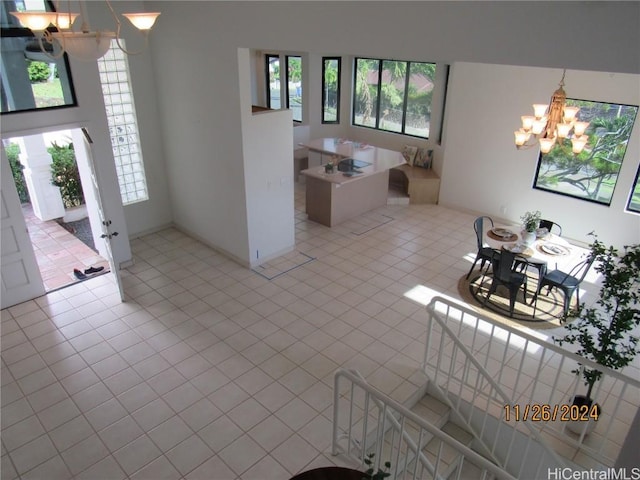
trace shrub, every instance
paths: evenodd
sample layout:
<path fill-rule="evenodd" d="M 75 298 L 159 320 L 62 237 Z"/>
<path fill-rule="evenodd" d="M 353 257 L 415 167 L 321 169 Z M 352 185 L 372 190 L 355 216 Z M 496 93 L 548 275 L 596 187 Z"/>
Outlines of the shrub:
<path fill-rule="evenodd" d="M 85 203 L 79 172 L 72 143 L 66 146 L 60 146 L 55 142 L 47 149 L 53 159 L 51 167 L 52 171 L 52 184 L 60 188 L 62 198 L 65 208 L 69 208 L 81 205 Z"/>
<path fill-rule="evenodd" d="M 12 143 L 5 147 L 5 149 L 9 162 L 13 177 L 18 193 L 19 198 L 21 203 L 28 203 L 30 199 L 23 171 L 24 167 L 19 160 L 19 156 L 20 150 L 19 145 Z"/>
<path fill-rule="evenodd" d="M 28 67 L 28 72 L 29 78 L 32 83 L 37 82 L 42 82 L 48 80 L 50 75 L 50 69 L 47 63 L 36 61 L 30 61 Z"/>

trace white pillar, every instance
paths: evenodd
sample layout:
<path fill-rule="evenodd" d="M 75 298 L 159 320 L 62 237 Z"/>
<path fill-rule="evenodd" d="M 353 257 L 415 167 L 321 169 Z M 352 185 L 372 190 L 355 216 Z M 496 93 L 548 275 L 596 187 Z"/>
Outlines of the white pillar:
<path fill-rule="evenodd" d="M 52 176 L 51 169 L 52 157 L 48 152 L 42 135 L 23 136 L 18 142 L 20 146 L 20 161 L 25 167 L 23 171 L 34 213 L 39 219 L 45 221 L 63 217 L 65 211 L 59 187 L 52 185 L 51 180 Z"/>

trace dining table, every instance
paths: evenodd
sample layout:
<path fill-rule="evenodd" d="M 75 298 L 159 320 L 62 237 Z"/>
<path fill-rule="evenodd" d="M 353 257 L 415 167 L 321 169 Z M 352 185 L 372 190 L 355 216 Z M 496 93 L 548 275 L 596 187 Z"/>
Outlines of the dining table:
<path fill-rule="evenodd" d="M 520 226 L 497 225 L 484 231 L 483 238 L 485 244 L 496 250 L 506 250 L 524 257 L 528 263 L 538 271 L 538 286 L 543 275 L 550 269 L 556 269 L 568 273 L 576 265 L 588 256 L 589 250 L 569 241 L 561 236 L 551 233 L 546 229 L 537 229 L 534 242 L 526 243 Z"/>

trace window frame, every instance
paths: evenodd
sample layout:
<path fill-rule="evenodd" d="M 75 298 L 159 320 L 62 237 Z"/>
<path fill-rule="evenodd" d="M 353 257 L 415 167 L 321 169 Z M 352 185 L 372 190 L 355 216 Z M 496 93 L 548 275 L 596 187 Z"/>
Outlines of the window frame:
<path fill-rule="evenodd" d="M 352 93 L 351 124 L 354 126 L 373 129 L 383 132 L 402 135 L 426 140 L 430 139 L 432 131 L 431 126 L 431 120 L 429 117 L 429 131 L 427 136 L 424 136 L 408 133 L 406 128 L 407 110 L 409 103 L 409 89 L 411 74 L 411 65 L 416 63 L 433 65 L 437 69 L 437 62 L 418 61 L 386 59 L 367 57 L 354 57 L 353 64 L 353 82 Z M 383 86 L 383 74 L 384 70 L 383 66 L 385 62 L 400 62 L 406 65 L 402 106 L 402 110 L 401 131 L 397 131 L 381 128 L 380 123 L 381 118 L 380 109 L 383 96 L 382 88 Z M 375 125 L 373 126 L 362 124 L 356 122 L 357 87 L 358 63 L 359 60 L 378 62 L 376 98 L 375 101 Z M 436 75 L 434 75 L 432 91 L 436 89 Z M 430 107 L 432 107 L 432 101 Z"/>
<path fill-rule="evenodd" d="M 544 162 L 545 156 L 551 154 L 551 152 L 557 151 L 557 145 L 553 147 L 549 154 L 539 153 L 532 185 L 534 189 L 560 195 L 567 197 L 585 201 L 599 205 L 610 207 L 613 200 L 616 187 L 617 187 L 624 160 L 626 156 L 629 141 L 631 140 L 631 134 L 635 124 L 638 114 L 639 107 L 635 105 L 608 102 L 599 100 L 592 100 L 567 98 L 567 104 L 579 106 L 580 103 L 589 103 L 605 105 L 604 109 L 627 107 L 635 108 L 635 112 L 629 128 L 629 133 L 624 143 L 624 151 L 622 152 L 618 171 L 607 175 L 615 175 L 615 180 L 611 189 L 611 193 L 607 200 L 600 200 L 596 198 L 590 198 L 586 196 L 582 196 L 558 189 L 555 189 L 550 186 L 544 185 L 539 185 L 540 172 Z M 587 134 L 594 136 L 593 125 L 590 125 L 587 130 Z M 619 146 L 623 143 L 620 142 L 615 145 Z M 566 183 L 561 181 L 559 184 Z"/>
<path fill-rule="evenodd" d="M 285 88 L 286 104 L 286 108 L 293 111 L 290 105 L 290 97 L 289 84 L 290 80 L 289 75 L 289 58 L 296 58 L 300 60 L 301 74 L 300 82 L 302 85 L 303 66 L 303 62 L 302 55 L 296 55 L 292 54 L 290 55 L 285 55 Z M 303 115 L 303 109 L 302 96 L 301 94 L 300 113 L 300 119 L 291 118 L 296 123 L 302 123 Z"/>
<path fill-rule="evenodd" d="M 66 71 L 66 76 L 68 79 L 68 92 L 71 97 L 71 102 L 52 106 L 28 108 L 4 111 L 0 111 L 0 116 L 9 115 L 17 113 L 34 112 L 48 111 L 78 107 L 78 102 L 71 70 L 67 53 L 65 52 L 61 59 L 56 60 L 57 62 L 61 61 Z M 19 26 L 0 27 L 0 38 L 13 38 L 36 39 L 35 35 L 28 29 L 18 25 Z M 45 0 L 46 10 L 50 12 L 56 12 L 55 8 L 51 0 Z M 51 32 L 58 32 L 55 27 L 50 26 L 47 30 Z M 2 75 L 5 74 L 4 68 Z M 52 59 L 51 63 L 55 62 Z"/>
<path fill-rule="evenodd" d="M 634 181 L 632 185 L 626 206 L 625 211 L 629 213 L 636 214 L 640 214 L 640 203 L 637 209 L 632 206 L 632 201 L 637 189 L 640 196 L 640 165 L 639 163 L 636 173 Z"/>
<path fill-rule="evenodd" d="M 265 69 L 266 91 L 266 104 L 267 108 L 272 109 L 271 100 L 271 83 L 269 67 L 271 63 L 271 59 L 277 59 L 279 66 L 280 64 L 280 54 L 271 54 L 267 53 L 265 56 Z M 282 83 L 281 76 L 282 68 L 280 68 L 278 80 L 280 87 L 279 86 L 280 96 L 280 109 L 282 105 Z"/>
<path fill-rule="evenodd" d="M 338 56 L 327 56 L 322 58 L 322 115 L 321 124 L 340 124 L 340 114 L 341 84 L 341 63 L 342 57 Z M 328 61 L 336 61 L 337 63 L 336 97 L 336 120 L 327 120 L 325 117 L 325 107 L 327 99 L 326 96 L 326 69 Z"/>

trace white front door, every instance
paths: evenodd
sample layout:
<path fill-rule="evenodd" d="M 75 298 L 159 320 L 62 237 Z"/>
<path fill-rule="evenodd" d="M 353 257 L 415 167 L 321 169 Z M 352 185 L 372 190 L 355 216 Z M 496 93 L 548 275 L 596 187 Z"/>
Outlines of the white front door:
<path fill-rule="evenodd" d="M 17 191 L 13 179 L 11 169 L 3 146 L 1 150 L 1 187 L 0 191 L 1 201 L 0 209 L 1 241 L 1 263 L 0 272 L 1 280 L 0 301 L 2 309 L 9 307 L 45 294 L 45 289 L 27 229 Z"/>
<path fill-rule="evenodd" d="M 100 225 L 100 231 L 99 235 L 94 235 L 94 241 L 101 255 L 109 262 L 111 271 L 118 287 L 121 301 L 125 301 L 125 298 L 118 264 L 114 260 L 112 249 L 112 243 L 113 237 L 118 236 L 119 232 L 112 230 L 112 222 L 108 217 L 104 209 L 98 177 L 93 155 L 92 140 L 87 129 L 83 127 L 79 130 L 73 130 L 72 135 L 74 145 L 84 145 L 84 149 L 76 148 L 76 160 L 79 166 L 86 198 L 93 198 L 97 207 Z M 87 182 L 83 173 L 83 166 L 86 165 L 89 178 Z M 90 192 L 87 190 L 91 188 Z"/>

